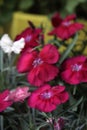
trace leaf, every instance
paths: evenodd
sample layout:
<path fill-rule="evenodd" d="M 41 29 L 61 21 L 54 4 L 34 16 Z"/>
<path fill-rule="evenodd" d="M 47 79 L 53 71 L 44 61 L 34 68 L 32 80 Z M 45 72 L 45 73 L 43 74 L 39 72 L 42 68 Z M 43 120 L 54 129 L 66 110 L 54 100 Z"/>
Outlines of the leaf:
<path fill-rule="evenodd" d="M 71 109 L 74 110 L 76 110 L 77 106 L 83 101 L 83 97 L 82 97 L 73 105 L 72 105 Z"/>
<path fill-rule="evenodd" d="M 69 104 L 69 107 L 66 107 L 68 108 L 58 114 L 58 117 L 62 115 L 68 111 L 71 110 L 75 110 L 73 109 L 77 110 L 75 108 L 83 101 L 83 97 L 81 97 L 78 101 L 72 104 L 71 107 Z"/>
<path fill-rule="evenodd" d="M 78 37 L 77 33 L 74 38 L 72 43 L 69 44 L 69 45 L 61 57 L 59 61 L 59 65 L 65 60 L 75 45 Z"/>
<path fill-rule="evenodd" d="M 10 107 L 9 107 L 4 111 L 6 112 L 10 112 L 14 111 L 14 108 Z"/>

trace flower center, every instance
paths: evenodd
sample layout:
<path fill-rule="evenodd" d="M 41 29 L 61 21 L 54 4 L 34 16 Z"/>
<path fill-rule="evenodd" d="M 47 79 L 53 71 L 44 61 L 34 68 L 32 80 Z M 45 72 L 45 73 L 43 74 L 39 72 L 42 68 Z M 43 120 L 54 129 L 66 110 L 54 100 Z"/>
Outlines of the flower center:
<path fill-rule="evenodd" d="M 29 35 L 25 38 L 26 42 L 29 42 L 31 40 L 32 36 L 30 35 Z"/>
<path fill-rule="evenodd" d="M 33 61 L 33 66 L 36 67 L 44 62 L 40 59 L 42 58 L 38 58 Z"/>
<path fill-rule="evenodd" d="M 52 92 L 45 92 L 41 94 L 41 97 L 44 99 L 48 99 L 52 97 Z"/>
<path fill-rule="evenodd" d="M 72 71 L 77 71 L 77 72 L 81 70 L 82 66 L 82 65 L 81 65 L 76 64 L 72 65 Z"/>
<path fill-rule="evenodd" d="M 61 23 L 65 26 L 68 26 L 72 23 L 69 21 Z"/>

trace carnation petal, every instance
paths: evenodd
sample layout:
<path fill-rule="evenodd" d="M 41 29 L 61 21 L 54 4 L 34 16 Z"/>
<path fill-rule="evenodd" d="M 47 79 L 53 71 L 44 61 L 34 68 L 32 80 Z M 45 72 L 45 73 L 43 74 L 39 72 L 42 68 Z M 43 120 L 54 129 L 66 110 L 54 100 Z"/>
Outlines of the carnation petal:
<path fill-rule="evenodd" d="M 6 90 L 1 93 L 0 94 L 0 100 L 2 100 L 8 96 L 9 92 L 9 90 Z"/>
<path fill-rule="evenodd" d="M 70 21 L 76 19 L 76 14 L 72 14 L 65 17 L 67 18 L 63 19 L 66 21 Z"/>
<path fill-rule="evenodd" d="M 42 50 L 41 49 L 40 56 L 44 62 L 51 64 L 53 64 L 57 62 L 59 58 L 59 53 L 57 48 L 55 48 L 57 47 L 51 44 L 47 44 L 47 46 L 46 44 Z"/>
<path fill-rule="evenodd" d="M 56 105 L 52 103 L 51 103 L 48 101 L 47 101 L 44 106 L 42 110 L 42 111 L 46 112 L 50 112 L 56 109 Z"/>
<path fill-rule="evenodd" d="M 18 72 L 22 73 L 25 72 L 29 71 L 32 67 L 33 62 L 36 56 L 37 56 L 37 52 L 31 52 L 33 53 L 26 52 L 28 53 L 23 53 L 19 58 L 17 64 L 17 68 Z"/>
<path fill-rule="evenodd" d="M 69 98 L 69 94 L 66 92 L 62 92 L 64 93 L 61 93 L 59 97 L 61 101 L 61 103 L 65 103 Z"/>
<path fill-rule="evenodd" d="M 37 76 L 36 74 L 38 70 L 39 69 L 35 68 L 31 70 L 27 77 L 28 80 L 30 84 L 37 86 L 39 86 L 43 85 L 44 81 L 40 79 L 39 73 Z"/>
<path fill-rule="evenodd" d="M 28 75 L 28 81 L 32 84 L 36 86 L 39 86 L 44 85 L 42 84 L 53 79 L 56 77 L 59 71 L 57 67 L 53 65 L 45 64 L 43 64 L 40 66 L 32 69 Z"/>

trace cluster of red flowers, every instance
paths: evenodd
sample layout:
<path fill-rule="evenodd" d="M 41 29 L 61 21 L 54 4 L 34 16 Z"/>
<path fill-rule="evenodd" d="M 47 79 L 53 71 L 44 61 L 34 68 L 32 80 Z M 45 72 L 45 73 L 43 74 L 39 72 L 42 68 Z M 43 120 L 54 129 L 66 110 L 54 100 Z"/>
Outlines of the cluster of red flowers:
<path fill-rule="evenodd" d="M 49 43 L 49 44 L 44 45 L 42 49 L 38 50 L 34 48 L 40 45 L 40 39 L 43 39 L 44 37 L 42 34 L 42 30 L 38 28 L 35 28 L 29 27 L 16 37 L 16 40 L 20 39 L 22 36 L 25 40 L 25 46 L 21 52 L 21 53 L 17 62 L 17 69 L 19 73 L 27 73 L 27 79 L 30 84 L 35 86 L 38 87 L 36 90 L 31 93 L 28 99 L 28 105 L 33 108 L 39 109 L 40 111 L 49 112 L 50 112 L 56 109 L 57 106 L 61 104 L 66 102 L 69 98 L 69 96 L 68 92 L 65 91 L 65 86 L 58 85 L 54 86 L 49 85 L 51 80 L 55 80 L 59 75 L 63 81 L 64 80 L 66 83 L 73 84 L 78 84 L 82 82 L 87 82 L 87 58 L 84 56 L 79 56 L 70 58 L 66 58 L 68 59 L 64 61 L 62 65 L 58 67 L 56 63 L 58 63 L 59 59 L 60 59 L 60 55 L 56 46 Z M 74 21 L 74 20 L 76 17 L 75 15 L 71 15 L 67 16 L 64 20 L 61 18 L 59 14 L 55 14 L 52 18 L 52 23 L 54 27 L 54 30 L 49 33 L 51 35 L 55 35 L 63 40 L 66 39 L 70 38 L 72 36 L 79 30 L 83 28 L 83 25 L 79 23 Z M 1 94 L 2 96 L 0 96 L 0 101 L 1 107 L 3 105 L 2 101 L 4 100 L 5 103 L 6 103 L 3 109 L 7 107 L 11 103 L 5 101 L 5 97 L 3 98 L 3 94 Z M 15 97 L 13 95 L 11 99 Z"/>

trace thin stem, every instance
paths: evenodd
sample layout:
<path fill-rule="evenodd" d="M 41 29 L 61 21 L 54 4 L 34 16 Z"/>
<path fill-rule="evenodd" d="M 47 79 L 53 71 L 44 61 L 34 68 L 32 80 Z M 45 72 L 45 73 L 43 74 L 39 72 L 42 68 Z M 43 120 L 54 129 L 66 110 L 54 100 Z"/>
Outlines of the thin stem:
<path fill-rule="evenodd" d="M 3 121 L 3 116 L 0 115 L 0 130 L 4 130 Z"/>
<path fill-rule="evenodd" d="M 3 60 L 3 52 L 4 51 L 0 50 L 0 69 L 1 73 L 3 70 L 3 65 L 4 67 Z"/>
<path fill-rule="evenodd" d="M 35 115 L 35 110 L 36 109 L 32 108 L 32 118 L 34 125 L 35 128 L 36 126 Z"/>
<path fill-rule="evenodd" d="M 4 77 L 3 72 L 4 66 L 3 59 L 4 59 L 3 55 L 3 51 L 1 49 L 0 52 L 0 75 L 1 81 L 0 79 L 1 85 L 1 87 L 4 87 Z"/>
<path fill-rule="evenodd" d="M 76 94 L 77 86 L 74 86 L 73 93 L 74 96 Z"/>
<path fill-rule="evenodd" d="M 9 68 L 7 72 L 6 82 L 8 87 L 10 88 L 11 86 L 11 54 L 8 54 L 8 66 Z"/>

